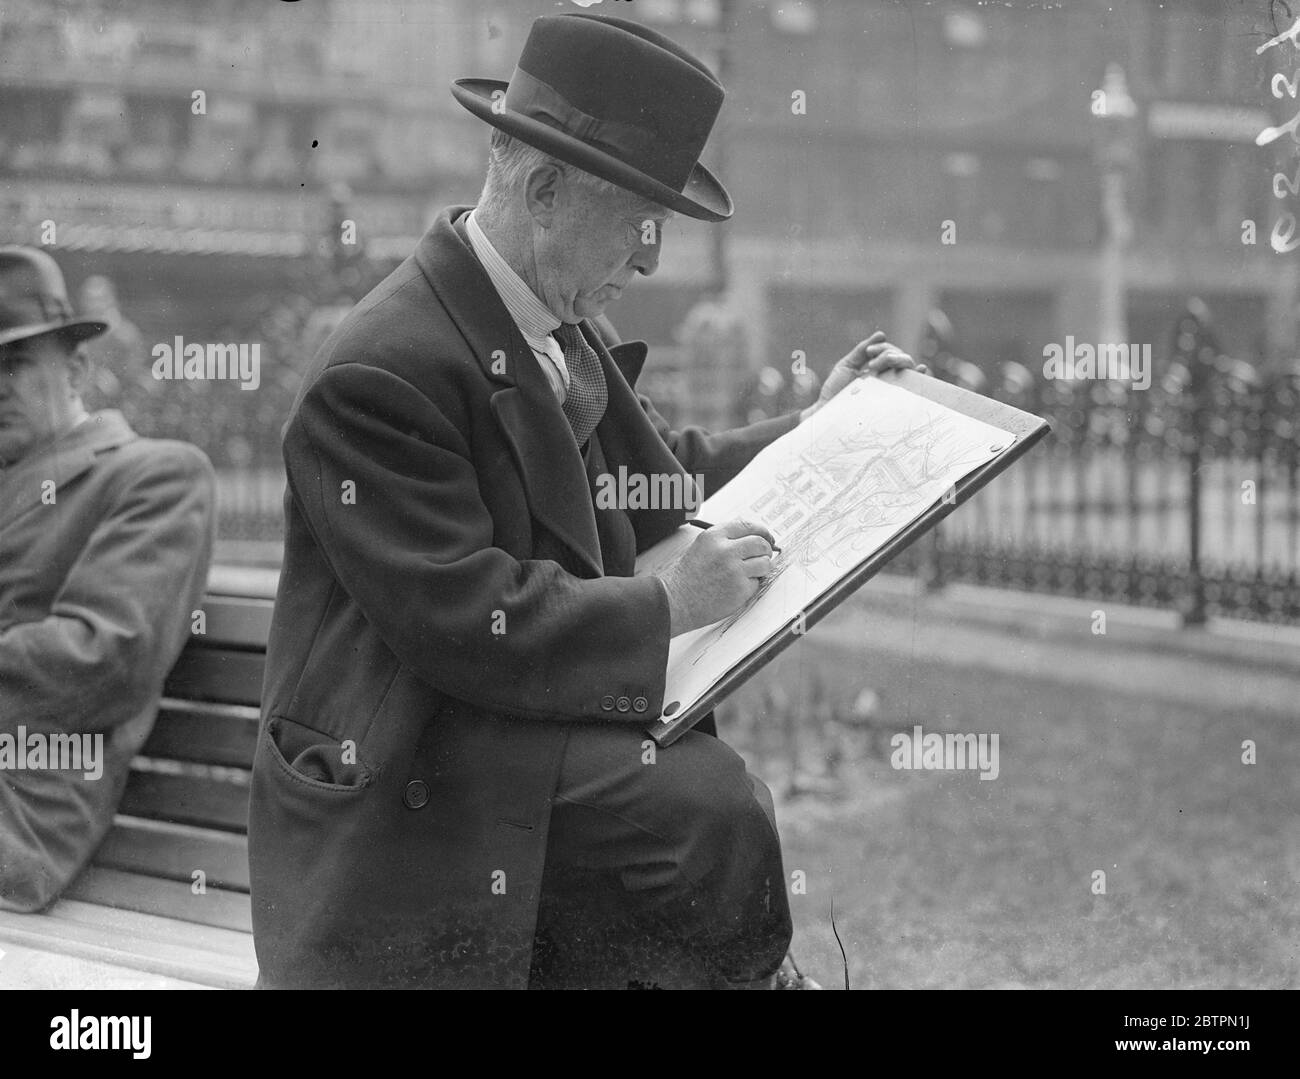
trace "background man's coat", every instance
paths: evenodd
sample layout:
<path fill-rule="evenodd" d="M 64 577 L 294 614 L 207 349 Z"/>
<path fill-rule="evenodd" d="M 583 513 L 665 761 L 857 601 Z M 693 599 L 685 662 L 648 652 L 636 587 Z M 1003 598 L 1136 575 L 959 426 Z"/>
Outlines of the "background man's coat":
<path fill-rule="evenodd" d="M 36 452 L 0 472 L 0 733 L 104 733 L 105 754 L 103 776 L 86 780 L 81 772 L 0 769 L 0 907 L 33 912 L 51 903 L 88 860 L 109 827 L 124 786 L 129 764 L 152 728 L 165 676 L 183 647 L 205 586 L 213 536 L 214 481 L 211 466 L 201 451 L 185 443 L 140 439 L 115 410 L 94 414 L 44 451 Z"/>
<path fill-rule="evenodd" d="M 669 624 L 667 592 L 659 580 L 604 574 L 588 475 L 560 405 L 456 222 L 464 207 L 443 212 L 415 252 L 351 312 L 318 355 L 285 429 L 287 553 L 272 627 L 251 801 L 250 845 L 255 939 L 263 985 L 522 987 L 527 981 L 549 814 L 561 752 L 574 720 L 644 725 L 661 711 Z M 606 348 L 586 322 L 606 373 L 610 401 L 597 433 L 609 472 L 703 474 L 706 493 L 715 489 L 797 419 L 787 417 L 714 438 L 694 429 L 677 435 L 631 386 L 646 355 L 643 342 Z M 615 511 L 642 550 L 687 518 L 681 510 Z"/>

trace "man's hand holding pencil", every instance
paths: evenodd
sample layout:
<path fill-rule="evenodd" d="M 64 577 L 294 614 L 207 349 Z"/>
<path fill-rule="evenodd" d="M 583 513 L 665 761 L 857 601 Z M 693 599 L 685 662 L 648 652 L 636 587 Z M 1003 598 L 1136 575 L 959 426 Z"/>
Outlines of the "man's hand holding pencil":
<path fill-rule="evenodd" d="M 772 556 L 779 551 L 772 533 L 764 524 L 750 519 L 738 518 L 715 526 L 698 520 L 691 523 L 703 529 L 698 538 L 673 562 L 657 575 L 667 590 L 670 608 L 670 634 L 674 636 L 714 623 L 732 614 L 746 603 L 758 589 L 760 581 L 772 572 Z"/>

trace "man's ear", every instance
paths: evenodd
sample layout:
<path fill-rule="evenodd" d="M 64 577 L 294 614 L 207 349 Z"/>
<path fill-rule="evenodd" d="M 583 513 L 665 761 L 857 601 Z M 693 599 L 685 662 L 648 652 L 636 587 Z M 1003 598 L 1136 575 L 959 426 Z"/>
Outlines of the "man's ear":
<path fill-rule="evenodd" d="M 529 174 L 525 183 L 525 201 L 527 209 L 536 223 L 544 228 L 549 228 L 557 211 L 564 184 L 564 177 L 559 168 L 552 164 L 544 164 L 536 167 Z"/>
<path fill-rule="evenodd" d="M 91 361 L 83 346 L 75 345 L 70 348 L 65 359 L 65 365 L 68 372 L 68 379 L 70 388 L 73 394 L 78 397 L 84 397 L 89 386 L 90 378 Z"/>

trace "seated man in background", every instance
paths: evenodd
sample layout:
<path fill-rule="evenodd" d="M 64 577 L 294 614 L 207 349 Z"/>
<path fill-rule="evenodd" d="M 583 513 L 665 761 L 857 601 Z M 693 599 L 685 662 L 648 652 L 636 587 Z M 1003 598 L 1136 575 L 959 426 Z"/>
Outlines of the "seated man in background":
<path fill-rule="evenodd" d="M 139 439 L 117 411 L 87 412 L 81 400 L 90 368 L 80 343 L 108 330 L 107 323 L 73 318 L 61 273 L 51 256 L 31 247 L 0 246 L 0 908 L 33 912 L 50 904 L 86 864 L 111 824 L 132 761 L 152 727 L 165 676 L 185 643 L 191 617 L 203 594 L 212 547 L 214 484 L 212 468 L 204 454 L 190 444 Z"/>

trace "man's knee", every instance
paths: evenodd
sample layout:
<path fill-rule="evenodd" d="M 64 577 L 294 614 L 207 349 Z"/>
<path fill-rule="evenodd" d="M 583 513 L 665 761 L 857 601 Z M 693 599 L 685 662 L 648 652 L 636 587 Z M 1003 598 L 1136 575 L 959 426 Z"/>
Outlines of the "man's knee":
<path fill-rule="evenodd" d="M 681 868 L 697 882 L 722 864 L 747 865 L 766 873 L 773 863 L 780 867 L 780 847 L 769 793 L 762 782 L 748 773 L 741 758 L 722 743 L 702 735 L 692 747 L 694 759 L 675 779 L 674 801 L 681 811 L 673 815 L 681 831 Z"/>

